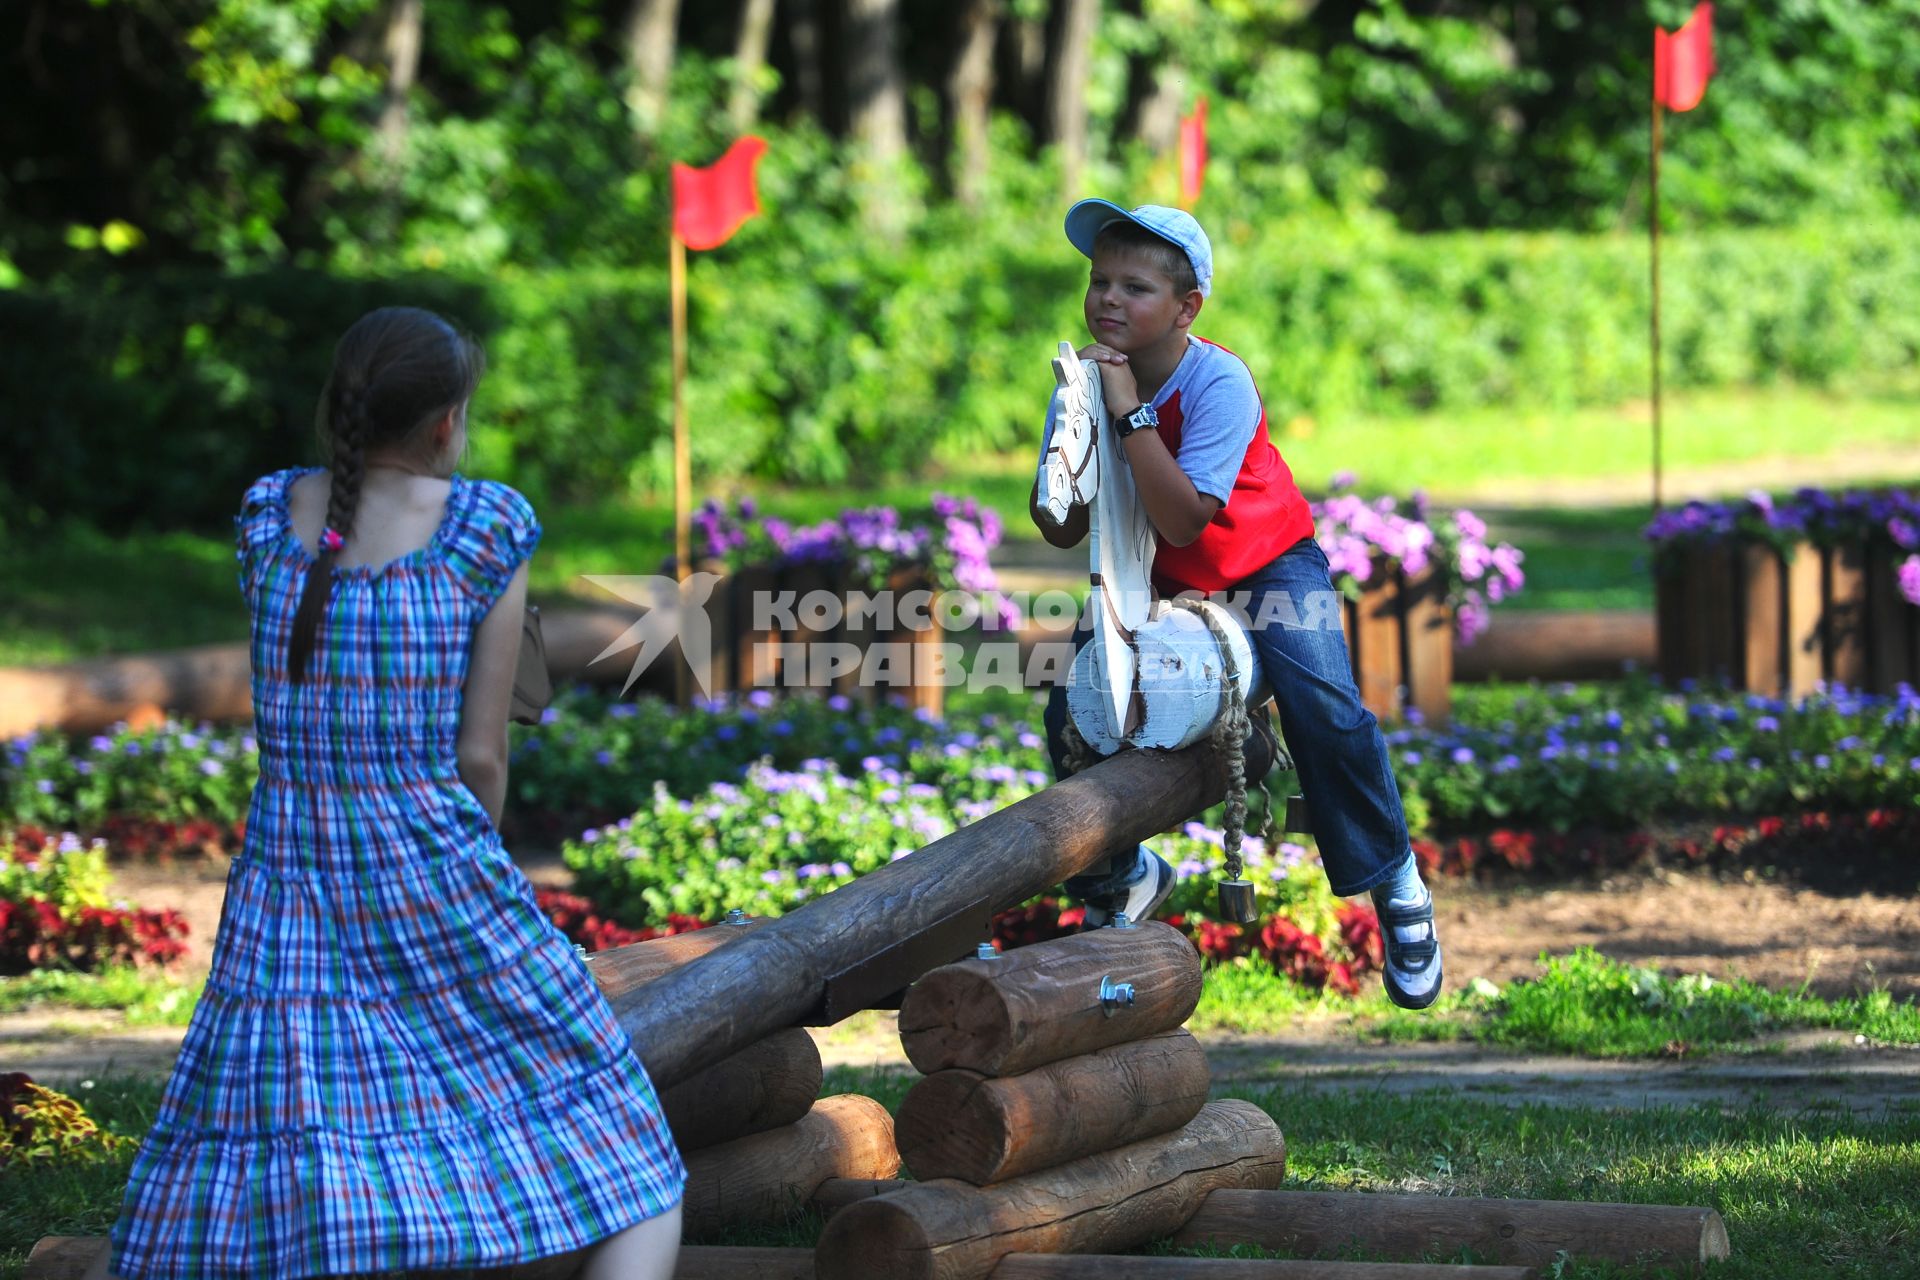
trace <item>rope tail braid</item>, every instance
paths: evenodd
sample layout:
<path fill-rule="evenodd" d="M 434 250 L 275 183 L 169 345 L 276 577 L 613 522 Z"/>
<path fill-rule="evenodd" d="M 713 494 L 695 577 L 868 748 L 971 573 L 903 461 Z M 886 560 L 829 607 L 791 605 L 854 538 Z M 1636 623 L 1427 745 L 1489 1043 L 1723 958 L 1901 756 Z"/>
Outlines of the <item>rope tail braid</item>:
<path fill-rule="evenodd" d="M 351 530 L 365 477 L 364 450 L 370 424 L 369 390 L 364 386 L 337 384 L 330 388 L 327 420 L 330 460 L 329 496 L 326 520 L 315 562 L 309 568 L 291 630 L 287 657 L 289 680 L 296 685 L 304 682 L 317 640 L 319 628 L 329 602 L 332 572 Z M 329 531 L 339 534 L 338 540 L 327 537 Z"/>
<path fill-rule="evenodd" d="M 1181 600 L 1176 603 L 1195 612 L 1208 629 L 1222 657 L 1227 708 L 1211 733 L 1212 743 L 1228 766 L 1228 775 L 1223 843 L 1228 881 L 1243 879 L 1243 841 L 1248 810 L 1248 785 L 1244 746 L 1251 731 L 1253 712 L 1246 706 L 1235 649 L 1219 617 L 1201 601 Z M 1275 821 L 1274 804 L 1263 777 L 1252 781 L 1262 798 L 1263 806 L 1258 836 L 1264 847 L 1271 848 Z"/>

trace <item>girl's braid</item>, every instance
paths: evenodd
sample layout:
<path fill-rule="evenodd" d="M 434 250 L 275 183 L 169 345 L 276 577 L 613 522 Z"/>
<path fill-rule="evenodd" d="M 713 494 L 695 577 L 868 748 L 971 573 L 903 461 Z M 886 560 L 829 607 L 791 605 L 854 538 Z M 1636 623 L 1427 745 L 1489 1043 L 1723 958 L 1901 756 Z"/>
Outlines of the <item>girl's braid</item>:
<path fill-rule="evenodd" d="M 331 472 L 326 527 L 336 531 L 344 538 L 350 534 L 360 498 L 365 471 L 364 454 L 370 421 L 370 397 L 366 386 L 349 384 L 342 387 L 336 398 L 339 412 L 331 452 Z"/>
<path fill-rule="evenodd" d="M 349 536 L 360 498 L 365 469 L 364 448 L 371 425 L 371 406 L 368 386 L 343 381 L 333 385 L 327 422 L 330 460 L 329 494 L 326 520 L 315 562 L 309 567 L 289 639 L 288 673 L 291 683 L 303 683 L 330 595 L 331 577 L 345 537 Z M 339 534 L 340 543 L 328 536 L 329 531 Z"/>

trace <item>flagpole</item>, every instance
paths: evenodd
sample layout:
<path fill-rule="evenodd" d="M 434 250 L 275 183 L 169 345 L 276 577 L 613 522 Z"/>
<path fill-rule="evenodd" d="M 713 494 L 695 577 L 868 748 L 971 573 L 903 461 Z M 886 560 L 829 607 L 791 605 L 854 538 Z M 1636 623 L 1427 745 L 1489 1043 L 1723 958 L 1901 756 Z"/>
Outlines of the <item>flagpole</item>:
<path fill-rule="evenodd" d="M 1657 85 L 1652 102 L 1651 141 L 1650 209 L 1649 215 L 1651 303 L 1650 324 L 1652 420 L 1652 509 L 1657 514 L 1662 508 L 1662 386 L 1660 318 L 1659 197 L 1659 166 L 1662 141 L 1662 108 Z"/>
<path fill-rule="evenodd" d="M 686 246 L 676 230 L 670 231 L 670 296 L 672 368 L 672 414 L 674 466 L 675 571 L 677 580 L 685 582 L 692 572 L 690 538 L 692 491 L 690 445 L 685 400 L 685 386 L 688 368 L 688 347 L 686 285 Z M 690 668 L 684 654 L 676 672 L 676 700 L 683 708 L 691 703 Z"/>
<path fill-rule="evenodd" d="M 686 246 L 677 233 L 670 233 L 670 272 L 675 539 L 676 577 L 683 582 L 691 573 L 690 544 L 690 521 L 692 494 L 690 449 L 685 402 L 685 385 L 688 368 L 687 348 L 686 265 Z"/>

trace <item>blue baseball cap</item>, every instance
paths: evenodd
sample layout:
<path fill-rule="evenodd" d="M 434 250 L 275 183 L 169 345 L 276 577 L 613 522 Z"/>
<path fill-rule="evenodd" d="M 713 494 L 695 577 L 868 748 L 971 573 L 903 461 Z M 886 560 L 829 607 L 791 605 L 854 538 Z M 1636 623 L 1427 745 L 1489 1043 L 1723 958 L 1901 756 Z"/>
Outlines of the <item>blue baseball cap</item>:
<path fill-rule="evenodd" d="M 1185 253 L 1193 269 L 1199 290 L 1204 297 L 1210 296 L 1213 271 L 1210 241 L 1196 219 L 1183 210 L 1158 205 L 1142 205 L 1130 211 L 1104 199 L 1084 199 L 1072 206 L 1066 215 L 1065 230 L 1068 240 L 1084 255 L 1091 258 L 1097 236 L 1103 228 L 1115 221 L 1129 221 L 1168 241 Z"/>

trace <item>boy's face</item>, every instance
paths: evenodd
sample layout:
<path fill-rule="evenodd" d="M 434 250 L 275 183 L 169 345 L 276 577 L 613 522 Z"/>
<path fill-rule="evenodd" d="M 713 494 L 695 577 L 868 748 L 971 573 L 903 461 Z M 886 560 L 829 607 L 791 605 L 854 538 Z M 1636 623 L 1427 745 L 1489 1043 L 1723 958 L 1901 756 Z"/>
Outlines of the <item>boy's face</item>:
<path fill-rule="evenodd" d="M 1134 248 L 1097 248 L 1092 259 L 1083 315 L 1092 338 L 1121 353 L 1136 354 L 1177 338 L 1183 340 L 1199 308 L 1201 296 L 1198 290 L 1178 295 L 1171 279 L 1148 255 Z"/>

